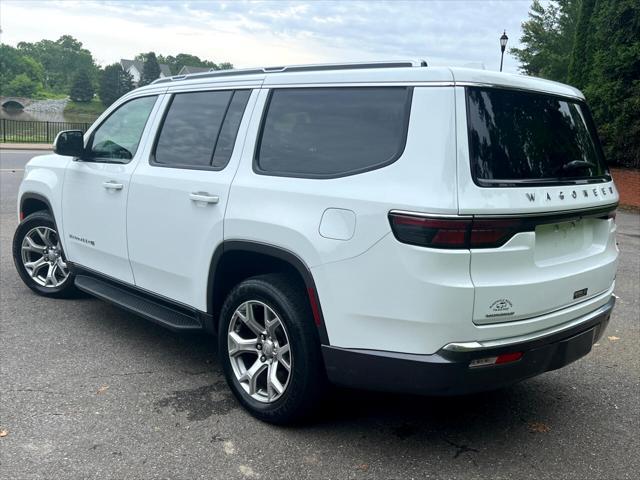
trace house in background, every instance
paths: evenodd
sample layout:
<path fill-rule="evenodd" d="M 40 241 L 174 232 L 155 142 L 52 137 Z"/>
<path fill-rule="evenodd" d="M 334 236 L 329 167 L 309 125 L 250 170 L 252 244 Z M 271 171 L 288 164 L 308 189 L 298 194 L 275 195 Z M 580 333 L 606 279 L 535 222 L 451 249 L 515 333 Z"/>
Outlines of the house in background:
<path fill-rule="evenodd" d="M 206 67 L 183 66 L 178 73 L 178 75 L 184 75 L 196 73 L 203 73 L 208 72 L 213 70 L 212 68 Z"/>
<path fill-rule="evenodd" d="M 134 85 L 136 86 L 138 85 L 142 75 L 144 65 L 142 61 L 134 60 L 121 59 L 120 64 L 123 70 L 127 72 L 132 76 Z M 159 78 L 169 77 L 172 76 L 169 66 L 166 64 L 159 64 L 160 70 L 160 74 Z"/>

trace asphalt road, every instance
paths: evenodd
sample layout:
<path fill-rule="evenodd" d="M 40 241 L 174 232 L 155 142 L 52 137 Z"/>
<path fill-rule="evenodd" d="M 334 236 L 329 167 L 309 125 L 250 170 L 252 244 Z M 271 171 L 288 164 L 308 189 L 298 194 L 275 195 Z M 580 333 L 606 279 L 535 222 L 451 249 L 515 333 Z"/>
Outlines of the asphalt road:
<path fill-rule="evenodd" d="M 10 243 L 16 223 L 15 205 L 20 169 L 31 154 L 0 151 L 0 276 L 0 429 L 8 433 L 0 439 L 0 479 L 46 478 L 170 478 L 174 479 L 295 478 L 399 478 L 577 478 L 621 479 L 638 477 L 640 470 L 640 335 L 639 302 L 640 216 L 622 212 L 617 217 L 621 258 L 617 284 L 618 303 L 607 333 L 589 356 L 563 369 L 546 374 L 498 392 L 455 398 L 431 398 L 339 391 L 313 424 L 294 428 L 278 428 L 256 421 L 237 406 L 224 382 L 210 337 L 172 333 L 95 299 L 49 300 L 36 296 L 21 283 L 13 267 Z"/>

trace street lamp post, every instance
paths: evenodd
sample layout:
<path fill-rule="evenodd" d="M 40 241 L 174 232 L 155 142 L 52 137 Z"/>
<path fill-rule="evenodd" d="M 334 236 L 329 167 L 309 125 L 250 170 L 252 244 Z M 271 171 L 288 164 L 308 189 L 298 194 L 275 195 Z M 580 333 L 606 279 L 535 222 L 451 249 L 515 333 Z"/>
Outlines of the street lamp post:
<path fill-rule="evenodd" d="M 500 38 L 501 53 L 500 72 L 502 72 L 504 54 L 506 46 L 508 40 L 508 36 L 506 34 L 506 30 L 505 30 Z"/>

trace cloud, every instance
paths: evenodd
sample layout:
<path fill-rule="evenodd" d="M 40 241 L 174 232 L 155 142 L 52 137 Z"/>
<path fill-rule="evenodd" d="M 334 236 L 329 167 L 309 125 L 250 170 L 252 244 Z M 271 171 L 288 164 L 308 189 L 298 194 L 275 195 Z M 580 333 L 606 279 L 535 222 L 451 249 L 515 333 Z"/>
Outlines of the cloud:
<path fill-rule="evenodd" d="M 500 57 L 498 38 L 505 28 L 510 36 L 510 46 L 517 45 L 522 21 L 526 18 L 530 0 L 492 1 L 455 0 L 441 1 L 358 1 L 340 2 L 319 0 L 302 2 L 284 1 L 228 1 L 210 2 L 188 1 L 143 1 L 126 3 L 115 1 L 16 2 L 3 0 L 2 30 L 4 43 L 14 44 L 20 41 L 36 41 L 42 38 L 54 39 L 63 34 L 70 34 L 82 41 L 100 63 L 108 63 L 150 50 L 165 54 L 190 53 L 215 61 L 230 61 L 240 67 L 277 64 L 408 58 L 425 58 L 435 64 L 483 63 L 489 69 L 497 69 Z M 507 55 L 505 59 L 505 71 L 516 71 L 517 63 Z"/>

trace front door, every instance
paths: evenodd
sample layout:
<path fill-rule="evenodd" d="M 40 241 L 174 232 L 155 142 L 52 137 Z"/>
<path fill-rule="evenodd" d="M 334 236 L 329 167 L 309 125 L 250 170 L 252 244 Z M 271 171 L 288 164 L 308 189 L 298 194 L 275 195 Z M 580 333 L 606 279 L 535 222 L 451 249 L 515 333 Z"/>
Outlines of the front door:
<path fill-rule="evenodd" d="M 145 139 L 149 134 L 147 127 L 158 96 L 147 96 L 133 99 L 119 106 L 90 134 L 86 149 L 87 153 L 69 164 L 65 175 L 62 199 L 62 220 L 64 227 L 66 256 L 72 262 L 133 285 L 134 281 L 128 258 L 126 238 L 126 207 L 130 179 L 138 159 L 144 150 Z"/>

